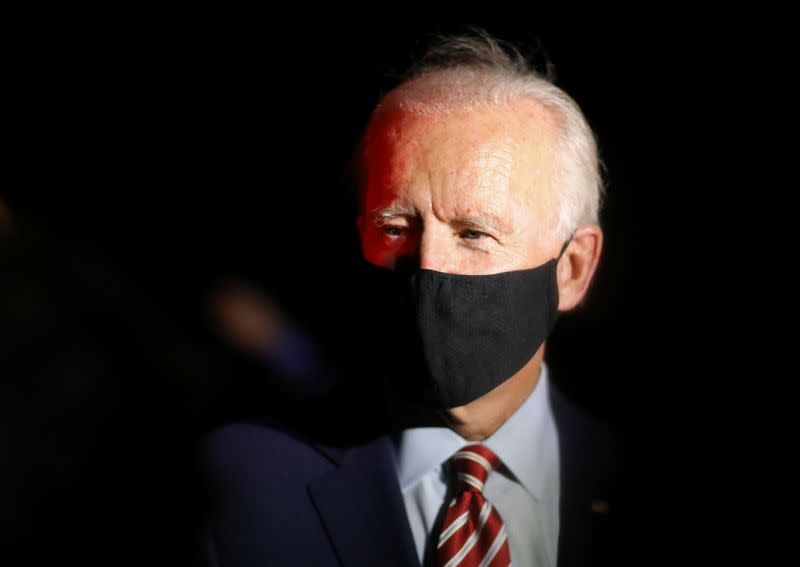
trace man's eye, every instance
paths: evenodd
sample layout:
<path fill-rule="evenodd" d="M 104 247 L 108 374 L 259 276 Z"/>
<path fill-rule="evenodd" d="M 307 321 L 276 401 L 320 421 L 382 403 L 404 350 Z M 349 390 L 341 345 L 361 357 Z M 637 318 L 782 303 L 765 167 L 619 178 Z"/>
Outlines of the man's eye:
<path fill-rule="evenodd" d="M 460 237 L 471 240 L 477 240 L 486 235 L 480 231 L 474 230 L 464 230 L 460 232 Z"/>
<path fill-rule="evenodd" d="M 395 226 L 383 226 L 381 229 L 383 233 L 387 236 L 394 237 L 398 237 L 403 235 L 404 229 L 403 227 Z"/>

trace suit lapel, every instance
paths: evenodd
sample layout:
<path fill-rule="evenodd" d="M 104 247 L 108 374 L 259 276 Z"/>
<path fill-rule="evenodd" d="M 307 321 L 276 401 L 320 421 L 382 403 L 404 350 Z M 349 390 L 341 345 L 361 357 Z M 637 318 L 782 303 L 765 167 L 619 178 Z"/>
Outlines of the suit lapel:
<path fill-rule="evenodd" d="M 592 424 L 555 388 L 551 386 L 551 399 L 554 416 L 558 428 L 561 473 L 560 478 L 560 518 L 558 552 L 558 567 L 592 565 L 592 494 L 597 466 L 592 453 L 594 445 L 591 441 L 593 434 Z"/>
<path fill-rule="evenodd" d="M 419 567 L 415 546 L 406 515 L 405 507 L 397 481 L 391 446 L 387 437 L 381 437 L 352 449 L 335 459 L 340 465 L 332 472 L 312 482 L 309 487 L 309 492 L 338 556 L 345 567 L 384 565 L 388 566 Z M 330 457 L 334 454 L 329 451 L 325 451 Z"/>

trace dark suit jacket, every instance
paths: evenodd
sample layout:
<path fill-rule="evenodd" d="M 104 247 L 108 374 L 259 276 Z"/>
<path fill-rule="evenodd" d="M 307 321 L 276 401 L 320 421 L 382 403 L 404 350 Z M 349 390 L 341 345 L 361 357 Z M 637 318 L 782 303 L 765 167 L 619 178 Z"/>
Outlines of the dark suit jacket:
<path fill-rule="evenodd" d="M 395 471 L 390 436 L 380 435 L 353 446 L 336 448 L 304 441 L 292 434 L 262 422 L 232 424 L 210 434 L 202 444 L 203 466 L 209 474 L 210 515 L 202 537 L 202 561 L 213 566 L 389 566 L 420 567 Z M 601 429 L 566 400 L 555 388 L 551 388 L 553 408 L 559 432 L 562 477 L 558 566 L 612 565 L 613 546 L 610 542 L 614 508 L 609 480 L 614 478 L 606 436 Z"/>

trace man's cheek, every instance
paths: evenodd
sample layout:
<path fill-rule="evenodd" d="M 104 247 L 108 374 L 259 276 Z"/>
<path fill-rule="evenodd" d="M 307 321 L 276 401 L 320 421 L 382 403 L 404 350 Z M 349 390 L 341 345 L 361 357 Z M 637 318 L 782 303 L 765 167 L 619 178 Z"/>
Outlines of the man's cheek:
<path fill-rule="evenodd" d="M 382 239 L 371 232 L 361 234 L 362 250 L 362 254 L 365 260 L 375 265 L 385 267 L 389 267 L 394 264 L 395 251 L 388 249 Z"/>

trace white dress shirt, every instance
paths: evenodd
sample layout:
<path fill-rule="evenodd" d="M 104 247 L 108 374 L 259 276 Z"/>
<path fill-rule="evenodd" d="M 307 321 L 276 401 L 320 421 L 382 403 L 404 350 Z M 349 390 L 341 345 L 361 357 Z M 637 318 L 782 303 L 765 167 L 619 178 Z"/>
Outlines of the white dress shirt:
<path fill-rule="evenodd" d="M 557 432 L 548 393 L 548 375 L 546 366 L 542 364 L 539 382 L 527 399 L 497 431 L 482 442 L 500 458 L 501 464 L 488 477 L 483 493 L 498 511 L 506 526 L 513 565 L 520 567 L 556 567 L 559 523 L 559 457 Z M 396 467 L 408 517 L 420 561 L 424 562 L 425 551 L 438 514 L 450 502 L 445 502 L 448 480 L 443 466 L 453 454 L 470 443 L 448 428 L 443 426 L 407 429 L 395 439 Z"/>

